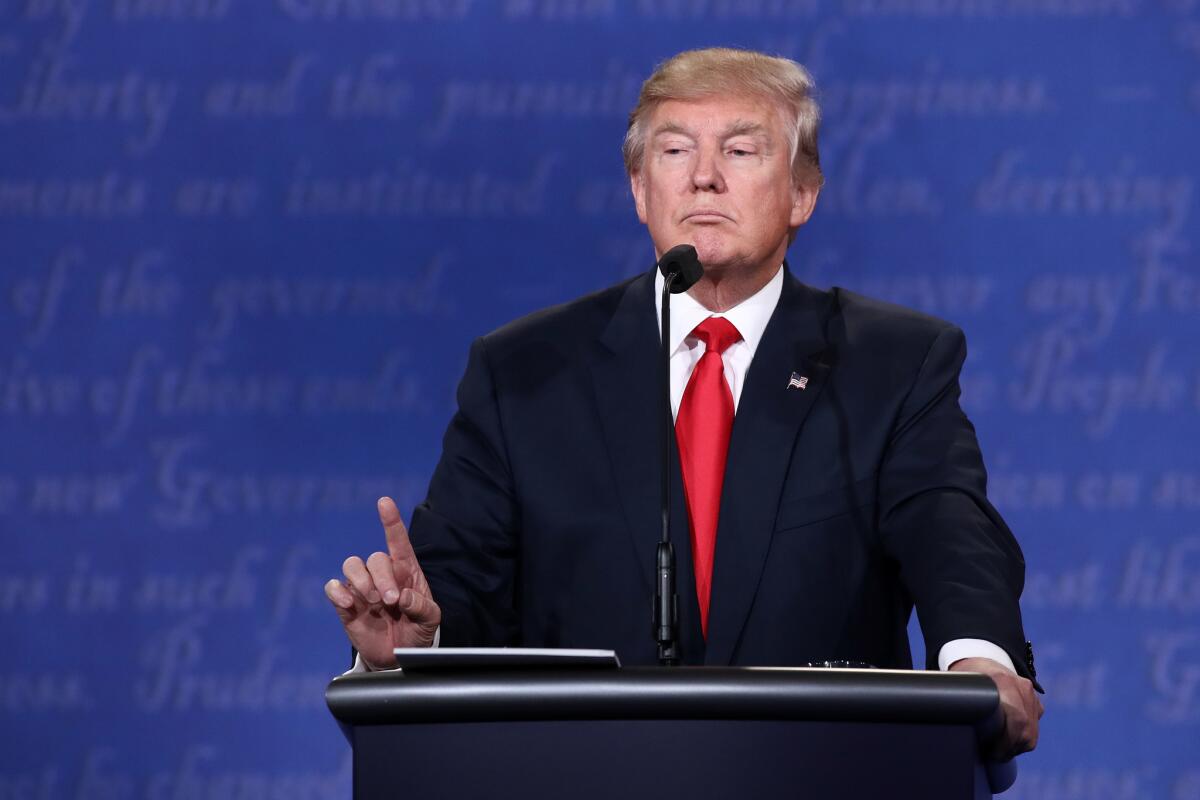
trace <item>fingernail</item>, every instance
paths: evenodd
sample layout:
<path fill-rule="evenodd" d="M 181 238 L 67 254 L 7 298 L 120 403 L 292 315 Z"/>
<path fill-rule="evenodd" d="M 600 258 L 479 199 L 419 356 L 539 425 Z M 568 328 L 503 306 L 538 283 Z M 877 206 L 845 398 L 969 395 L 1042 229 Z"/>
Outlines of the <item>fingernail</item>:
<path fill-rule="evenodd" d="M 370 593 L 368 597 L 368 601 L 372 603 L 376 603 L 380 602 L 380 597 L 377 591 L 373 589 Z"/>
<path fill-rule="evenodd" d="M 392 589 L 386 592 L 384 596 L 385 602 L 388 604 L 395 604 L 399 597 L 399 594 L 396 590 Z"/>
<path fill-rule="evenodd" d="M 401 601 L 400 605 L 406 608 L 412 604 L 412 592 L 406 589 L 401 596 Z"/>

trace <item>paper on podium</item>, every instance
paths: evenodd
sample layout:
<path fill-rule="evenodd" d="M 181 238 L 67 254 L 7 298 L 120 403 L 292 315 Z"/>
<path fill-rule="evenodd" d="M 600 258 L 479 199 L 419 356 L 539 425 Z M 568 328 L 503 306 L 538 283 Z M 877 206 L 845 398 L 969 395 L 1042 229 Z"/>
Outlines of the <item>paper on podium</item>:
<path fill-rule="evenodd" d="M 439 648 L 395 648 L 394 653 L 399 667 L 404 670 L 414 671 L 466 669 L 553 668 L 617 668 L 621 665 L 614 650 L 551 648 Z"/>

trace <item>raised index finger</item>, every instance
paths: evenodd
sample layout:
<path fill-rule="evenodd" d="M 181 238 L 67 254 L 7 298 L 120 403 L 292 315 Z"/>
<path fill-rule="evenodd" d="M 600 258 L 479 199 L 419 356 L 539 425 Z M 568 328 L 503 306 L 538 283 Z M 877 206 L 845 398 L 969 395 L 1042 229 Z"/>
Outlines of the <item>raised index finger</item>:
<path fill-rule="evenodd" d="M 384 528 L 389 553 L 393 561 L 415 561 L 415 554 L 411 545 L 407 532 L 396 504 L 390 497 L 381 497 L 377 503 L 377 507 L 380 520 Z"/>

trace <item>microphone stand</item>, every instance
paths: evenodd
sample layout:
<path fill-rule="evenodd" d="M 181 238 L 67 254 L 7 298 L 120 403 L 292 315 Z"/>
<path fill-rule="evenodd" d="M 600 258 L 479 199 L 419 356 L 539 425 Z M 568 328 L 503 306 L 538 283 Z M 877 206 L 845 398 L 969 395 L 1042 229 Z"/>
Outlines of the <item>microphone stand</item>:
<path fill-rule="evenodd" d="M 670 369 L 669 364 L 670 304 L 671 288 L 680 274 L 678 270 L 671 270 L 665 275 L 661 301 L 660 351 L 662 454 L 661 500 L 661 537 L 657 546 L 655 579 L 654 624 L 660 666 L 677 666 L 679 662 L 678 627 L 678 609 L 675 578 L 675 553 L 670 538 L 669 523 L 671 496 L 671 439 L 674 429 L 670 400 Z"/>

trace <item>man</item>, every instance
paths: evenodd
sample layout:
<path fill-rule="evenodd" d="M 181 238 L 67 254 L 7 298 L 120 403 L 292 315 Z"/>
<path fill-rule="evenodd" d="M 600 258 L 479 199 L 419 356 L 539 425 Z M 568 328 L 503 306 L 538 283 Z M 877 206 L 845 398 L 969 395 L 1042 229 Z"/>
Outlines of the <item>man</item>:
<path fill-rule="evenodd" d="M 915 600 L 932 667 L 983 672 L 997 683 L 1008 722 L 1001 755 L 1033 749 L 1041 706 L 1034 693 L 1018 603 L 1025 570 L 1019 546 L 985 496 L 985 473 L 972 427 L 958 406 L 958 373 L 966 353 L 962 332 L 947 323 L 840 290 L 819 292 L 791 278 L 783 262 L 788 245 L 813 212 L 822 181 L 817 150 L 818 111 L 807 72 L 794 62 L 745 51 L 714 49 L 682 53 L 660 66 L 643 87 L 623 149 L 638 216 L 649 230 L 657 257 L 679 243 L 693 244 L 705 269 L 704 278 L 672 304 L 671 390 L 678 445 L 672 530 L 680 560 L 680 635 L 683 663 L 770 665 L 842 659 L 895 668 L 912 667 L 905 627 Z M 325 587 L 366 670 L 390 668 L 394 646 L 509 645 L 614 648 L 625 663 L 655 663 L 649 616 L 659 500 L 657 310 L 661 279 L 656 272 L 511 324 L 475 341 L 427 500 L 413 512 L 412 546 L 395 505 L 386 497 L 378 504 L 389 550 L 344 562 L 345 581 L 331 580 Z"/>

